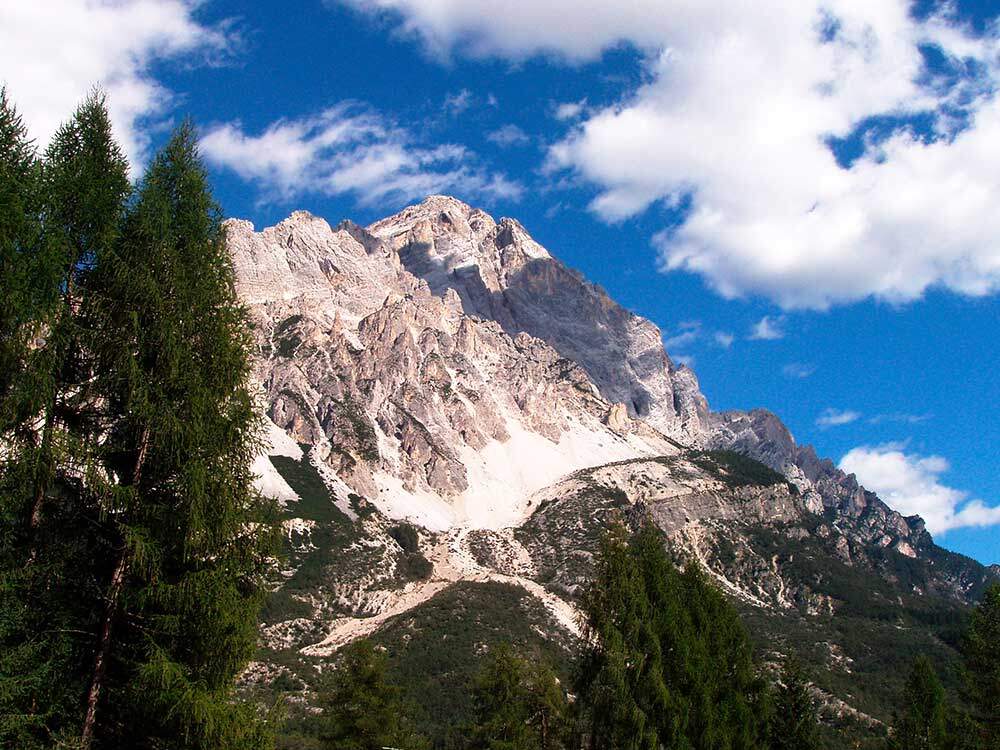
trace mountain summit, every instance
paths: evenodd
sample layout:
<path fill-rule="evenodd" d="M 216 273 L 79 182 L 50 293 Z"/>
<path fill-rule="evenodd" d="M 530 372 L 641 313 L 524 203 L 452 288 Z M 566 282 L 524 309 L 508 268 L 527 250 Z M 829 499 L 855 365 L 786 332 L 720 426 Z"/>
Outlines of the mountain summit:
<path fill-rule="evenodd" d="M 258 665 L 257 680 L 305 660 L 322 659 L 356 636 L 391 632 L 458 590 L 475 599 L 468 586 L 506 585 L 524 594 L 537 631 L 568 643 L 579 636 L 575 603 L 599 535 L 612 518 L 655 520 L 679 558 L 696 560 L 748 611 L 758 634 L 781 632 L 781 639 L 821 637 L 825 650 L 817 659 L 843 659 L 846 670 L 883 670 L 885 654 L 848 653 L 841 626 L 848 621 L 872 643 L 894 643 L 885 623 L 932 617 L 928 612 L 959 611 L 994 574 L 974 562 L 936 547 L 919 517 L 904 518 L 810 448 L 797 445 L 787 428 L 769 411 L 711 413 L 693 371 L 672 361 L 655 324 L 626 310 L 532 239 L 519 221 L 495 218 L 450 196 L 434 196 L 366 227 L 345 221 L 334 227 L 304 211 L 258 233 L 248 221 L 228 221 L 228 239 L 240 294 L 252 313 L 257 344 L 255 370 L 271 427 L 272 455 L 257 462 L 263 488 L 284 500 L 292 554 L 279 589 L 284 605 L 272 611 L 263 636 L 270 651 L 287 657 Z M 846 683 L 828 686 L 831 707 L 878 714 L 878 701 L 858 708 L 836 702 Z M 926 627 L 912 637 L 933 641 L 937 635 Z"/>

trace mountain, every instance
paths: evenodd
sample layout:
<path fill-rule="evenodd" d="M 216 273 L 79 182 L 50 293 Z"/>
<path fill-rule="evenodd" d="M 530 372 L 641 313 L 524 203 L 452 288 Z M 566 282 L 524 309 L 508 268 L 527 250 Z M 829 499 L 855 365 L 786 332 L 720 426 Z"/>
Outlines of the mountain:
<path fill-rule="evenodd" d="M 626 310 L 535 242 L 517 220 L 494 218 L 449 196 L 434 196 L 365 228 L 346 221 L 336 226 L 302 211 L 259 233 L 245 220 L 226 223 L 238 288 L 256 327 L 255 371 L 269 423 L 271 449 L 256 464 L 263 488 L 284 502 L 289 552 L 264 619 L 261 656 L 244 677 L 245 689 L 267 696 L 284 689 L 306 704 L 317 669 L 350 639 L 370 634 L 385 645 L 431 725 L 447 713 L 467 710 L 461 681 L 484 644 L 510 638 L 560 656 L 580 642 L 575 600 L 588 577 L 597 539 L 614 518 L 634 524 L 651 517 L 663 530 L 678 561 L 697 560 L 739 605 L 753 634 L 772 656 L 795 649 L 811 664 L 831 722 L 864 733 L 888 717 L 903 666 L 917 649 L 947 665 L 967 607 L 997 572 L 936 546 L 919 518 L 904 518 L 793 436 L 770 411 L 712 413 L 692 371 L 671 361 L 656 325 Z"/>

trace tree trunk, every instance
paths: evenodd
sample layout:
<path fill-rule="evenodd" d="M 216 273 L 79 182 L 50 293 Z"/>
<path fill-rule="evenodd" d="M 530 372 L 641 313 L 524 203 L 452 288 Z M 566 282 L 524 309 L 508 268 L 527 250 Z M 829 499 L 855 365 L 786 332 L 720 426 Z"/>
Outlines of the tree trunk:
<path fill-rule="evenodd" d="M 92 745 L 96 719 L 96 715 L 111 645 L 112 625 L 117 614 L 118 600 L 132 560 L 127 544 L 123 539 L 122 547 L 110 582 L 97 650 L 95 657 L 90 688 L 88 692 L 86 713 L 81 735 L 82 747 L 86 750 Z M 134 469 L 131 485 L 138 486 L 149 443 L 149 427 L 143 430 Z"/>

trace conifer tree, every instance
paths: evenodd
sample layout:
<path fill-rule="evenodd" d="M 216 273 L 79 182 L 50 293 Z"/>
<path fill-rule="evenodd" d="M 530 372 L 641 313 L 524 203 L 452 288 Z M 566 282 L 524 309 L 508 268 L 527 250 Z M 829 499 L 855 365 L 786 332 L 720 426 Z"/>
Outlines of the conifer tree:
<path fill-rule="evenodd" d="M 423 740 L 410 730 L 407 724 L 405 708 L 399 688 L 388 679 L 386 657 L 370 641 L 362 639 L 345 648 L 342 662 L 333 674 L 329 688 L 321 691 L 321 702 L 324 709 L 323 725 L 320 735 L 323 746 L 332 750 L 380 750 L 385 747 L 406 748 L 418 748 L 424 745 Z"/>
<path fill-rule="evenodd" d="M 480 671 L 474 686 L 475 721 L 471 731 L 471 747 L 484 750 L 553 750 L 566 747 L 568 707 L 565 694 L 554 673 L 544 660 L 527 660 L 517 655 L 508 644 L 501 644 Z"/>
<path fill-rule="evenodd" d="M 95 499 L 84 478 L 92 468 L 97 437 L 89 353 L 80 317 L 86 267 L 114 240 L 128 187 L 123 156 L 113 141 L 102 96 L 96 91 L 56 133 L 41 165 L 33 163 L 19 122 L 6 100 L 1 107 L 4 137 L 2 192 L 11 212 L 21 211 L 20 217 L 3 210 L 3 258 L 16 266 L 0 282 L 15 304 L 5 308 L 2 355 L 8 367 L 0 391 L 0 438 L 4 443 L 0 481 L 0 598 L 0 744 L 9 742 L 19 747 L 52 746 L 79 732 L 84 665 L 93 649 L 90 639 L 99 588 L 95 585 L 101 561 Z"/>
<path fill-rule="evenodd" d="M 758 748 L 766 739 L 764 684 L 754 669 L 749 641 L 735 610 L 694 565 L 679 573 L 667 557 L 661 533 L 648 523 L 631 539 L 622 527 L 613 528 L 603 540 L 597 560 L 595 582 L 584 603 L 594 645 L 582 668 L 580 689 L 593 748 Z"/>
<path fill-rule="evenodd" d="M 113 136 L 103 92 L 96 90 L 79 107 L 70 121 L 58 130 L 46 152 L 42 171 L 44 243 L 36 274 L 45 345 L 39 348 L 30 373 L 37 408 L 42 414 L 39 445 L 35 453 L 35 465 L 29 521 L 31 529 L 39 528 L 51 483 L 68 471 L 78 475 L 89 469 L 89 451 L 96 426 L 93 421 L 92 365 L 79 315 L 82 302 L 86 295 L 86 276 L 100 257 L 108 253 L 118 238 L 125 203 L 130 191 L 127 160 Z"/>
<path fill-rule="evenodd" d="M 775 690 L 773 711 L 770 716 L 770 750 L 815 750 L 819 748 L 817 707 L 808 689 L 808 683 L 800 663 L 793 657 L 788 657 L 784 662 L 779 683 Z"/>
<path fill-rule="evenodd" d="M 269 733 L 250 707 L 232 701 L 232 680 L 253 653 L 267 559 L 274 543 L 269 506 L 252 488 L 251 462 L 259 446 L 259 423 L 249 385 L 249 323 L 237 298 L 218 209 L 211 198 L 192 126 L 185 123 L 150 165 L 113 250 L 96 258 L 82 319 L 92 332 L 96 364 L 95 388 L 104 406 L 105 435 L 101 445 L 101 470 L 89 476 L 95 488 L 105 479 L 99 498 L 107 558 L 81 737 L 84 746 L 250 748 L 267 746 Z"/>
<path fill-rule="evenodd" d="M 976 720 L 981 724 L 984 747 L 993 750 L 1000 748 L 1000 584 L 993 584 L 985 593 L 982 599 L 973 612 L 970 624 L 962 645 L 968 696 Z"/>
<path fill-rule="evenodd" d="M 921 656 L 916 659 L 904 689 L 902 713 L 894 720 L 889 745 L 894 750 L 945 750 L 950 747 L 948 735 L 948 708 L 945 692 L 932 666 L 926 657 Z"/>
<path fill-rule="evenodd" d="M 13 396 L 16 390 L 23 398 L 23 383 L 17 383 L 22 378 L 29 351 L 29 343 L 35 332 L 31 324 L 38 308 L 32 276 L 36 266 L 41 234 L 39 164 L 21 118 L 8 98 L 5 88 L 0 88 L 0 299 L 4 300 L 0 308 L 0 434 L 8 441 L 13 438 L 12 430 L 23 417 Z"/>

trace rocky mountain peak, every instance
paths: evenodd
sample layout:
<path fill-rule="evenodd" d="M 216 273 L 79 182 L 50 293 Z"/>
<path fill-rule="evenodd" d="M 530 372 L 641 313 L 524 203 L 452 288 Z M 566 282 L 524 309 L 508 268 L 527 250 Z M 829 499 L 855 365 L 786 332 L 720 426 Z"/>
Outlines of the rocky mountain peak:
<path fill-rule="evenodd" d="M 675 364 L 664 349 L 661 332 L 653 323 L 626 310 L 536 242 L 518 220 L 494 217 L 455 198 L 437 195 L 363 228 L 347 220 L 335 226 L 302 210 L 258 233 L 248 221 L 227 223 L 239 290 L 255 318 L 259 352 L 257 367 L 272 421 L 299 442 L 311 444 L 342 487 L 375 503 L 392 517 L 410 517 L 433 529 L 468 524 L 492 527 L 524 518 L 536 493 L 567 473 L 602 464 L 701 448 L 741 452 L 776 470 L 793 483 L 803 512 L 836 514 L 838 533 L 858 544 L 915 554 L 932 543 L 919 521 L 902 517 L 808 446 L 800 446 L 779 418 L 769 411 L 711 413 L 692 369 Z"/>

